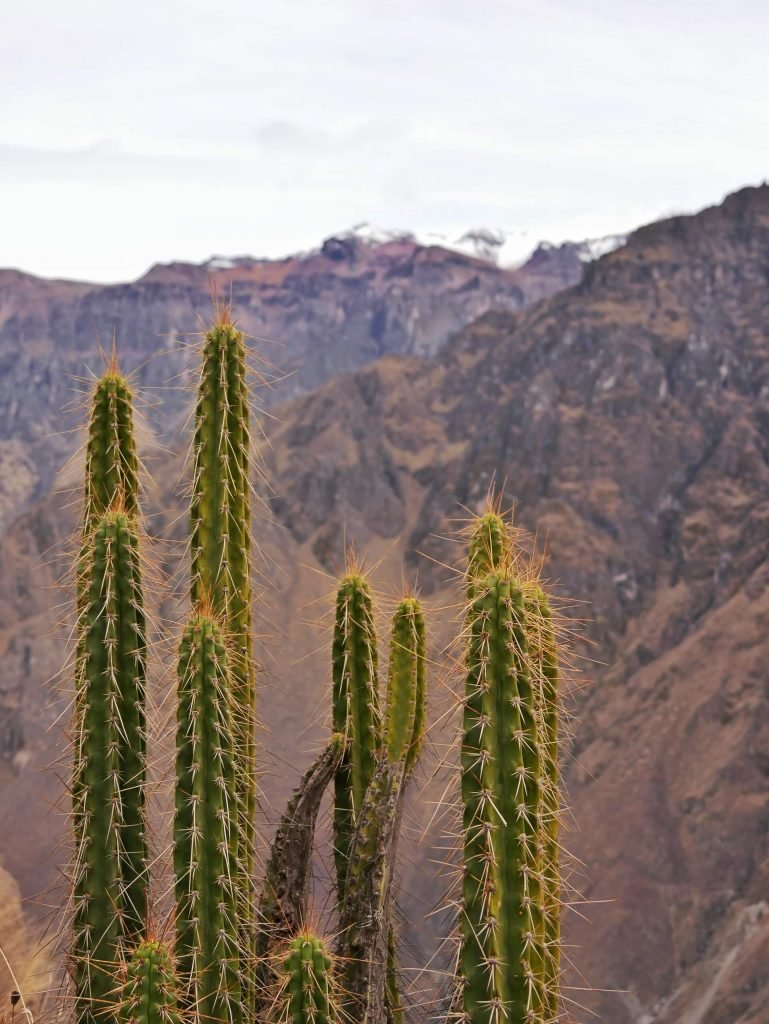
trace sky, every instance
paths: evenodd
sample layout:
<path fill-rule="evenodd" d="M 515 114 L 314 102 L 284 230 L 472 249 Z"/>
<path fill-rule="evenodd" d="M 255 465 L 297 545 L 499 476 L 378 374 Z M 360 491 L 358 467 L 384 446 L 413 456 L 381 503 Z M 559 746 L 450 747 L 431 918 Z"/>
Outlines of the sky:
<path fill-rule="evenodd" d="M 60 0 L 0 5 L 0 264 L 47 276 L 113 281 L 135 279 L 156 262 L 205 260 L 213 255 L 272 257 L 313 248 L 327 237 L 361 222 L 453 239 L 473 227 L 499 228 L 512 236 L 507 251 L 522 257 L 541 240 L 556 242 L 626 231 L 642 223 L 719 202 L 728 191 L 769 178 L 769 5 L 761 0 L 367 0 L 134 0 L 129 4 Z"/>

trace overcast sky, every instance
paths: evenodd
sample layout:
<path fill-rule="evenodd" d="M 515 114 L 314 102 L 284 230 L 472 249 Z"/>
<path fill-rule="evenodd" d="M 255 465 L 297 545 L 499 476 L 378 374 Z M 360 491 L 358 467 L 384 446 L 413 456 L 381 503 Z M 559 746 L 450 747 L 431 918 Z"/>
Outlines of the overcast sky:
<path fill-rule="evenodd" d="M 763 0 L 249 0 L 134 0 L 130 3 L 39 0 L 0 5 L 0 263 L 45 275 L 112 281 L 137 277 L 156 261 L 203 260 L 213 254 L 275 256 L 316 246 L 322 238 L 361 222 L 453 237 L 480 225 L 517 233 L 521 255 L 541 239 L 556 241 L 620 232 L 670 212 L 693 211 L 769 174 L 769 5 Z"/>

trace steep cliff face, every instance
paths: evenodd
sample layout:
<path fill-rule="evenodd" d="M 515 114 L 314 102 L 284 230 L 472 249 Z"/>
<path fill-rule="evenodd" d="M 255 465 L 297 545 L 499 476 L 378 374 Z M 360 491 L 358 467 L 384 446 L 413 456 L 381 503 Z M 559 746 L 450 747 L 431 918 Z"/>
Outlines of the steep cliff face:
<path fill-rule="evenodd" d="M 574 741 L 566 769 L 572 809 L 567 844 L 582 864 L 573 881 L 583 900 L 568 922 L 574 963 L 570 995 L 610 1024 L 755 1024 L 765 1019 L 769 933 L 769 685 L 765 663 L 769 588 L 769 188 L 744 190 L 700 215 L 663 221 L 636 232 L 624 247 L 589 266 L 580 284 L 519 313 L 487 312 L 432 356 L 390 355 L 277 408 L 263 453 L 274 492 L 274 525 L 258 527 L 268 579 L 266 621 L 286 625 L 269 650 L 291 651 L 291 661 L 271 669 L 262 709 L 268 724 L 280 726 L 280 763 L 302 764 L 313 733 L 303 732 L 313 709 L 325 707 L 326 640 L 306 623 L 321 616 L 333 573 L 351 539 L 381 563 L 382 587 L 398 587 L 403 556 L 409 577 L 418 579 L 437 622 L 451 616 L 451 571 L 460 553 L 448 537 L 467 507 L 477 508 L 493 479 L 549 552 L 548 571 L 586 639 L 577 646 Z M 23 857 L 7 836 L 0 836 L 0 860 L 30 892 L 53 827 L 42 833 L 30 809 L 42 784 L 34 769 L 51 756 L 40 685 L 61 656 L 55 644 L 41 640 L 59 596 L 44 586 L 53 576 L 42 555 L 63 538 L 68 524 L 50 498 L 13 526 L 1 546 L 0 634 L 6 647 L 4 687 L 15 687 L 23 744 L 3 763 L 2 815 L 14 814 L 30 840 Z M 404 874 L 412 893 L 412 936 L 424 950 L 434 945 L 421 913 L 439 894 L 428 846 Z M 151 508 L 172 508 L 179 460 L 161 466 Z M 153 528 L 180 540 L 184 527 L 167 514 Z M 412 812 L 422 824 L 432 814 L 430 790 Z M 434 626 L 433 650 L 437 658 L 445 636 Z"/>

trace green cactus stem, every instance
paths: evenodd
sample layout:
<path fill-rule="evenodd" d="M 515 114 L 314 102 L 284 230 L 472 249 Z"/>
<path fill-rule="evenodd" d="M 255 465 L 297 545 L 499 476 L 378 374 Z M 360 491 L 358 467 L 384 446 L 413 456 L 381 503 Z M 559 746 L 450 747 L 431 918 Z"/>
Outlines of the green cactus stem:
<path fill-rule="evenodd" d="M 252 822 L 255 805 L 254 728 L 254 677 L 251 629 L 251 590 L 250 417 L 246 376 L 245 349 L 242 333 L 231 323 L 225 309 L 206 335 L 196 409 L 191 517 L 191 594 L 193 605 L 206 602 L 221 622 L 231 650 L 231 673 L 235 696 L 236 726 L 242 731 L 243 744 L 237 755 L 238 785 L 246 823 Z"/>
<path fill-rule="evenodd" d="M 245 1004 L 252 1007 L 255 999 L 251 975 L 256 941 L 254 870 L 256 789 L 255 736 L 255 674 L 252 645 L 251 588 L 250 414 L 244 337 L 232 321 L 229 306 L 219 304 L 214 325 L 205 335 L 195 417 L 191 514 L 191 603 L 208 603 L 220 622 L 230 649 L 230 674 L 233 691 L 232 714 L 238 737 L 234 749 L 239 818 L 239 916 L 242 948 L 252 950 L 244 966 Z"/>
<path fill-rule="evenodd" d="M 414 597 L 406 597 L 398 605 L 393 617 L 390 639 L 387 698 L 384 742 L 388 757 L 393 763 L 405 757 L 404 787 L 412 773 L 421 753 L 426 725 L 426 668 L 424 616 L 419 602 Z M 388 936 L 386 997 L 388 1024 L 401 1024 L 404 1016 L 397 980 L 397 957 L 393 926 L 391 921 Z"/>
<path fill-rule="evenodd" d="M 114 966 L 123 954 L 126 942 L 140 933 L 147 908 L 147 859 L 145 809 L 146 735 L 145 710 L 146 664 L 146 629 L 137 534 L 130 518 L 117 508 L 106 513 L 92 530 L 87 583 L 79 628 L 82 654 L 77 661 L 72 792 L 75 838 L 73 944 L 72 949 L 78 1020 L 86 1024 L 115 999 Z"/>
<path fill-rule="evenodd" d="M 335 775 L 334 816 L 334 852 L 340 903 L 343 899 L 351 840 L 358 812 L 374 772 L 381 731 L 377 673 L 378 669 L 377 646 L 371 595 L 368 580 L 352 566 L 340 583 L 337 593 L 335 623 L 332 648 L 333 703 L 333 731 L 345 737 L 345 755 Z"/>
<path fill-rule="evenodd" d="M 541 746 L 541 795 L 542 799 L 540 849 L 542 872 L 545 951 L 544 980 L 545 1020 L 549 1022 L 558 1020 L 561 952 L 560 928 L 561 906 L 559 828 L 560 820 L 559 735 L 559 712 L 560 708 L 558 648 L 549 600 L 540 586 L 535 585 L 527 591 L 525 604 L 526 628 L 532 677 L 539 689 L 540 717 L 543 739 Z"/>
<path fill-rule="evenodd" d="M 177 939 L 176 946 L 184 1006 L 194 1010 L 204 1021 L 237 1024 L 242 1018 L 242 1001 L 238 920 L 237 866 L 239 822 L 235 781 L 234 733 L 228 660 L 219 624 L 208 609 L 196 611 L 184 631 L 179 652 L 174 835 L 174 859 Z"/>
<path fill-rule="evenodd" d="M 131 390 L 126 379 L 119 371 L 114 347 L 110 362 L 104 374 L 97 380 L 92 395 L 85 454 L 84 495 L 80 527 L 81 547 L 77 567 L 77 605 L 78 621 L 82 619 L 87 598 L 91 535 L 96 525 L 109 509 L 119 505 L 128 517 L 134 519 L 138 518 L 138 461 L 135 437 Z M 78 631 L 76 658 L 78 663 L 83 655 L 84 634 L 81 627 Z"/>
<path fill-rule="evenodd" d="M 138 944 L 127 966 L 118 1018 L 121 1024 L 180 1024 L 175 977 L 173 963 L 167 947 L 159 941 L 146 939 Z"/>
<path fill-rule="evenodd" d="M 468 618 L 467 672 L 461 757 L 464 853 L 463 906 L 460 920 L 464 1015 L 471 1024 L 540 1024 L 543 1020 L 543 971 L 544 949 L 542 874 L 538 856 L 540 816 L 541 739 L 538 728 L 537 696 L 530 677 L 525 630 L 523 595 L 519 586 L 506 574 L 494 573 L 480 582 Z"/>
<path fill-rule="evenodd" d="M 283 976 L 280 994 L 277 1002 L 279 1024 L 340 1024 L 335 1005 L 333 967 L 332 960 L 323 942 L 311 933 L 301 933 L 290 942 L 282 970 Z"/>

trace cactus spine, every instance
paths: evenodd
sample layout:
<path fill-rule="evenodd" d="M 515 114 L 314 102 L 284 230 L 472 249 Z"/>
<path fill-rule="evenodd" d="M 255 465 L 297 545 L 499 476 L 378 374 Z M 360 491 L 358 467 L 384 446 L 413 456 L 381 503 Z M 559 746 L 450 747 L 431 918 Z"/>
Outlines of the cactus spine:
<path fill-rule="evenodd" d="M 173 964 L 167 948 L 160 942 L 153 940 L 144 940 L 136 948 L 127 966 L 119 1014 L 120 1024 L 180 1024 Z"/>
<path fill-rule="evenodd" d="M 235 1024 L 242 1018 L 238 923 L 237 883 L 238 827 L 234 734 L 227 657 L 220 627 L 208 610 L 194 613 L 183 634 L 179 653 L 174 851 L 177 945 L 184 1003 L 208 1021 Z"/>
<path fill-rule="evenodd" d="M 279 1015 L 278 1020 L 283 1024 L 337 1024 L 339 1019 L 336 1013 L 333 992 L 333 976 L 332 961 L 323 942 L 310 933 L 300 933 L 291 941 L 283 966 L 283 983 L 278 1003 Z"/>
<path fill-rule="evenodd" d="M 332 650 L 333 702 L 333 731 L 344 736 L 346 743 L 345 755 L 335 777 L 334 824 L 334 852 L 340 903 L 343 899 L 351 842 L 357 816 L 375 769 L 381 729 L 377 679 L 378 661 L 372 602 L 369 585 L 365 577 L 353 569 L 344 576 L 339 585 L 336 601 L 336 614 Z"/>
<path fill-rule="evenodd" d="M 191 514 L 191 592 L 193 605 L 209 603 L 228 638 L 232 692 L 232 722 L 238 736 L 234 748 L 237 797 L 240 944 L 246 956 L 244 1005 L 253 1007 L 255 997 L 252 974 L 256 938 L 253 869 L 254 864 L 256 789 L 255 741 L 255 684 L 251 628 L 251 585 L 250 418 L 244 338 L 231 319 L 229 307 L 220 305 L 215 323 L 205 336 L 196 407 Z"/>
<path fill-rule="evenodd" d="M 75 759 L 72 784 L 76 850 L 74 878 L 74 916 L 73 955 L 78 1019 L 85 1024 L 114 999 L 114 981 L 109 970 L 122 954 L 127 938 L 139 934 L 146 910 L 147 861 L 144 786 L 146 754 L 145 718 L 146 632 L 137 533 L 129 517 L 119 508 L 107 512 L 92 532 L 88 574 L 82 578 L 82 613 L 80 617 L 75 709 Z"/>
<path fill-rule="evenodd" d="M 532 1024 L 544 1020 L 543 993 L 544 932 L 541 864 L 539 860 L 541 738 L 539 734 L 537 696 L 529 674 L 522 591 L 504 565 L 475 584 L 475 595 L 467 616 L 468 633 L 467 670 L 461 757 L 464 851 L 461 967 L 465 1018 L 473 1024 L 494 1024 L 503 1019 L 513 1024 Z"/>

